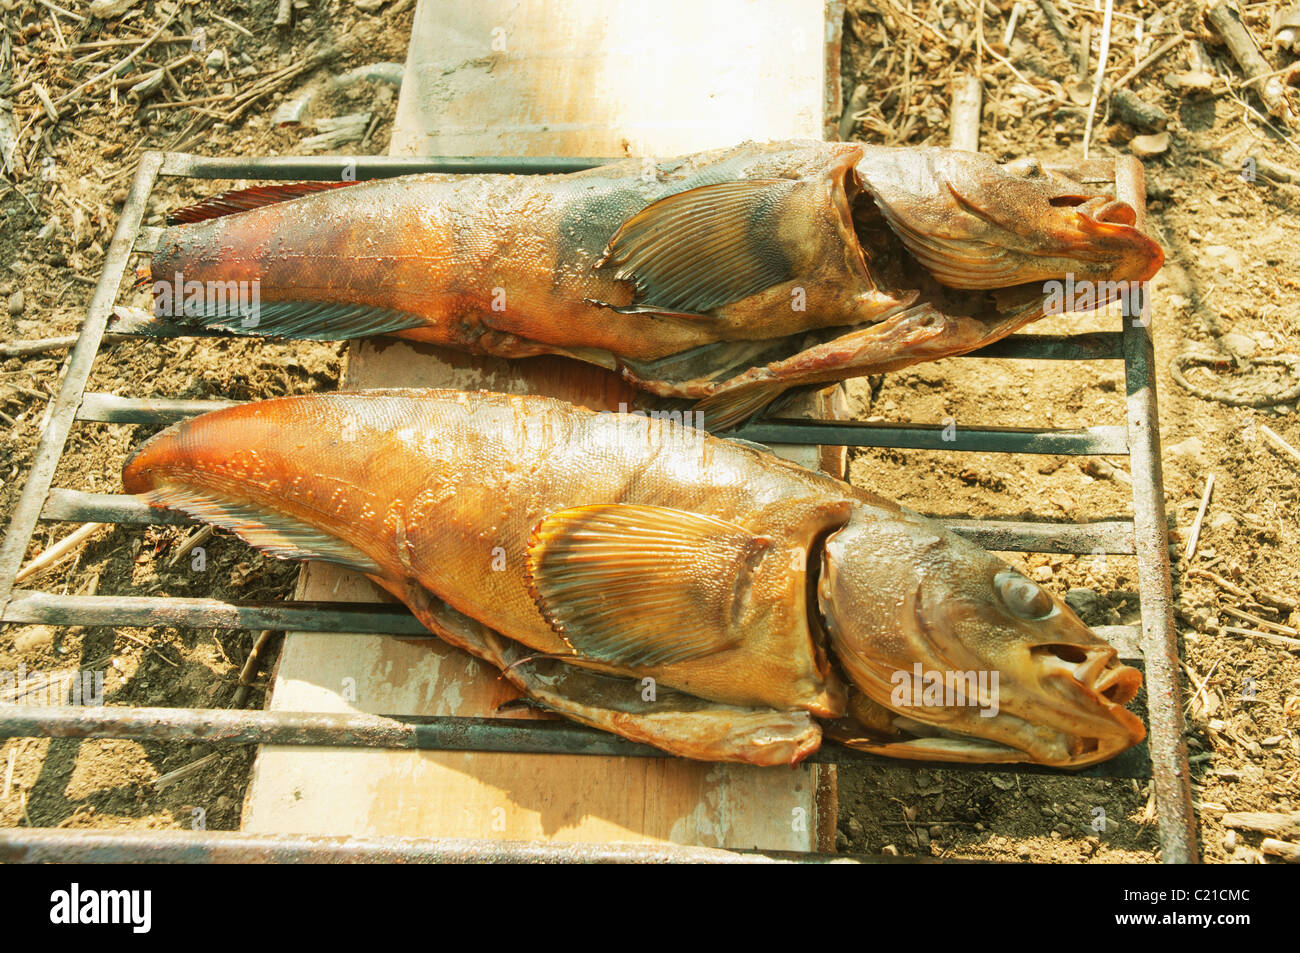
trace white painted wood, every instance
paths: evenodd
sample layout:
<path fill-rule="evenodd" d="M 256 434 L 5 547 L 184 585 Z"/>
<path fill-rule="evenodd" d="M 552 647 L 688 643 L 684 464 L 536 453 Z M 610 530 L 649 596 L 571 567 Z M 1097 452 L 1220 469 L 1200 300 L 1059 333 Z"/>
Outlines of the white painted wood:
<path fill-rule="evenodd" d="M 470 5 L 449 0 L 421 0 L 417 9 L 391 153 L 470 155 L 673 155 L 760 138 L 821 138 L 827 117 L 838 118 L 838 37 L 843 5 L 813 0 L 620 3 L 597 0 L 487 0 Z M 265 747 L 259 753 L 244 813 L 245 830 L 333 834 L 391 834 L 600 841 L 665 841 L 699 845 L 808 850 L 818 846 L 817 772 L 812 767 L 764 769 L 671 760 Z M 490 668 L 436 641 L 293 633 L 287 635 L 273 686 L 271 709 L 409 714 L 490 715 L 516 693 Z M 346 386 L 442 386 L 553 394 L 596 408 L 614 408 L 630 394 L 612 374 L 561 359 L 493 360 L 389 341 L 352 345 Z M 382 598 L 367 580 L 318 564 L 305 567 L 299 598 L 368 600 Z M 843 456 L 810 448 L 799 452 L 800 462 L 840 464 Z M 822 835 L 834 836 L 834 795 L 822 798 Z"/>

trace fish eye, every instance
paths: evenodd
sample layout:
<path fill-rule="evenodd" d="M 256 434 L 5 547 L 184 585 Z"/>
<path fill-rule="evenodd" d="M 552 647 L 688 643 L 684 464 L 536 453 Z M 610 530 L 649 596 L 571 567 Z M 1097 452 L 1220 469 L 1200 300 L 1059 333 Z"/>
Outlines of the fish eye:
<path fill-rule="evenodd" d="M 1034 157 L 1024 157 L 1004 164 L 1002 168 L 1010 174 L 1023 178 L 1037 178 L 1043 176 L 1043 169 L 1040 161 Z"/>
<path fill-rule="evenodd" d="M 1048 618 L 1059 611 L 1055 603 L 1043 589 L 1018 572 L 1008 570 L 998 573 L 994 578 L 995 589 L 1002 602 L 1012 614 L 1025 619 L 1038 620 Z"/>

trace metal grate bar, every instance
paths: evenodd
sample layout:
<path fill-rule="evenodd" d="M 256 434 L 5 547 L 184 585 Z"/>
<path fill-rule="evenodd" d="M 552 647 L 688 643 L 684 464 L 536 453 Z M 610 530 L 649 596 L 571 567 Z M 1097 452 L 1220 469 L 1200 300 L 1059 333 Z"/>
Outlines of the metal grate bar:
<path fill-rule="evenodd" d="M 559 174 L 583 170 L 620 161 L 626 158 L 481 156 L 453 157 L 335 156 L 296 156 L 256 158 L 230 157 L 213 157 L 174 152 L 165 154 L 160 174 L 168 176 L 207 178 L 260 178 L 281 180 L 299 178 L 341 178 L 343 171 L 357 178 L 382 177 L 431 172 L 459 174 Z M 1093 159 L 1070 163 L 1047 163 L 1043 166 L 1049 171 L 1068 176 L 1076 181 L 1108 185 L 1115 182 L 1115 161 L 1110 159 Z"/>
<path fill-rule="evenodd" d="M 1001 551 L 1028 551 L 1073 554 L 1134 554 L 1133 525 L 1130 520 L 1113 520 L 1079 524 L 955 518 L 931 514 L 932 517 L 960 535 L 986 548 Z M 52 488 L 40 515 L 44 521 L 83 522 L 89 521 L 135 525 L 189 525 L 197 522 L 179 511 L 154 508 L 130 495 L 91 493 L 64 488 Z"/>
<path fill-rule="evenodd" d="M 958 356 L 968 358 L 998 358 L 1044 360 L 1123 360 L 1122 332 L 1089 332 L 1072 335 L 1060 335 L 1023 333 L 1009 336 L 977 350 Z"/>
<path fill-rule="evenodd" d="M 289 601 L 264 604 L 237 604 L 215 599 L 181 597 L 60 595 L 21 589 L 14 591 L 2 621 L 52 625 L 181 626 L 231 629 L 307 631 L 325 633 L 361 633 L 430 638 L 434 636 L 403 606 L 366 603 L 318 603 Z"/>
<path fill-rule="evenodd" d="M 1121 426 L 1102 426 L 1076 429 L 1040 430 L 1031 428 L 973 427 L 947 429 L 939 425 L 909 425 L 772 418 L 748 425 L 730 436 L 765 444 L 775 443 L 882 447 L 990 452 L 1086 455 L 1124 455 L 1128 453 L 1126 429 Z M 126 424 L 166 425 L 198 414 L 238 404 L 232 401 L 147 398 L 124 398 L 109 394 L 86 393 L 77 415 L 80 420 Z"/>
<path fill-rule="evenodd" d="M 794 864 L 855 863 L 875 865 L 974 863 L 921 857 L 737 850 L 654 843 L 577 843 L 459 838 L 427 838 L 384 836 L 332 836 L 289 834 L 253 834 L 237 831 L 116 831 L 36 828 L 0 830 L 0 863 L 283 864 L 361 863 L 406 864 Z"/>
<path fill-rule="evenodd" d="M 421 638 L 435 638 L 403 605 L 292 601 L 264 604 L 237 604 L 215 599 L 180 597 L 60 595 L 21 589 L 14 591 L 3 621 L 29 624 L 94 626 L 99 625 L 151 626 L 155 625 L 257 630 L 285 630 L 332 634 L 369 634 Z M 1123 659 L 1140 659 L 1142 655 L 1135 626 L 1096 626 L 1092 630 L 1115 646 Z"/>
<path fill-rule="evenodd" d="M 749 424 L 728 435 L 762 444 L 798 444 L 978 452 L 1081 455 L 1124 455 L 1128 453 L 1127 433 L 1122 426 L 1097 426 L 1077 429 L 1047 430 L 1001 427 L 947 427 L 939 425 L 899 425 L 853 421 L 807 420 L 772 418 Z"/>
<path fill-rule="evenodd" d="M 956 358 L 983 358 L 1049 360 L 1122 360 L 1122 334 L 1118 332 L 1090 332 L 1074 335 L 1026 333 L 1011 335 L 977 350 L 952 356 Z M 147 330 L 142 325 L 143 317 L 127 313 L 114 324 L 114 337 L 142 341 L 184 338 L 232 338 L 241 336 L 220 329 L 172 324 L 150 318 Z M 142 229 L 142 238 L 135 244 L 134 252 L 151 255 L 156 247 L 158 228 Z M 152 232 L 147 241 L 143 236 L 143 232 Z"/>
<path fill-rule="evenodd" d="M 238 405 L 240 401 L 152 398 L 123 398 L 108 393 L 86 393 L 77 412 L 77 420 L 129 424 L 168 424 L 207 412 Z"/>
<path fill-rule="evenodd" d="M 193 743 L 303 745 L 453 751 L 480 751 L 520 754 L 575 754 L 588 756 L 670 758 L 664 751 L 597 729 L 563 721 L 522 721 L 517 719 L 374 715 L 365 713 L 323 713 L 214 709 L 178 709 L 107 706 L 44 706 L 0 704 L 0 737 L 86 737 Z M 1148 776 L 1149 754 L 1139 745 L 1107 761 L 1074 772 L 1037 765 L 943 765 L 954 770 L 1124 778 Z M 897 764 L 895 760 L 852 749 L 829 741 L 806 759 L 807 763 L 844 765 Z"/>
<path fill-rule="evenodd" d="M 1134 308 L 1143 318 L 1123 318 L 1127 413 L 1134 506 L 1134 536 L 1138 567 L 1144 655 L 1147 659 L 1146 686 L 1149 702 L 1149 743 L 1153 763 L 1155 802 L 1160 821 L 1161 856 L 1165 863 L 1196 863 L 1199 859 L 1196 821 L 1192 801 L 1179 670 L 1178 642 L 1173 616 L 1168 534 L 1160 454 L 1154 351 L 1146 309 Z M 1116 160 L 1116 195 L 1137 211 L 1137 227 L 1142 227 L 1145 214 L 1144 168 L 1138 159 L 1128 156 Z"/>
<path fill-rule="evenodd" d="M 176 510 L 153 508 L 133 495 L 93 493 L 64 488 L 52 488 L 41 512 L 41 520 L 64 522 L 101 522 L 134 525 L 191 525 L 197 522 L 186 514 Z"/>
<path fill-rule="evenodd" d="M 535 175 L 540 174 L 562 174 L 584 170 L 620 161 L 626 157 L 609 158 L 537 156 L 527 157 L 488 157 L 300 156 L 269 157 L 254 159 L 239 157 L 212 157 L 183 153 L 166 153 L 160 174 L 170 176 L 204 178 L 259 178 L 276 180 L 311 179 L 349 180 L 388 177 L 418 173 Z"/>

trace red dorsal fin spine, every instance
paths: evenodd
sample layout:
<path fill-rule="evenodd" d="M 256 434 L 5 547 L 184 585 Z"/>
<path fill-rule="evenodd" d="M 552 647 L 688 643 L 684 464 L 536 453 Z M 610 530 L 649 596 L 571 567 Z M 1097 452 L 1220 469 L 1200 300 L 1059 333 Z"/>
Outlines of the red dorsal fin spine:
<path fill-rule="evenodd" d="M 358 184 L 354 181 L 306 181 L 297 183 L 262 186 L 225 192 L 171 213 L 167 221 L 169 225 L 185 224 L 203 221 L 286 201 L 324 190 Z"/>

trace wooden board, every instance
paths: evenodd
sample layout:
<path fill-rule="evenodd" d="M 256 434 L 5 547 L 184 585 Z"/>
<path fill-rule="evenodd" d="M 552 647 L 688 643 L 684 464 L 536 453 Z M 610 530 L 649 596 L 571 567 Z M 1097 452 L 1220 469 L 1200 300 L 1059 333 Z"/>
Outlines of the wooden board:
<path fill-rule="evenodd" d="M 416 15 L 391 152 L 395 154 L 671 155 L 764 138 L 821 138 L 827 117 L 838 117 L 838 39 L 843 5 L 819 1 L 622 4 L 588 0 L 549 2 L 421 0 Z M 575 841 L 665 841 L 687 844 L 793 850 L 827 849 L 834 836 L 833 776 L 826 768 L 769 769 L 663 760 L 266 746 L 259 752 L 245 805 L 244 829 L 256 832 L 407 835 Z M 515 694 L 493 669 L 435 640 L 405 641 L 381 637 L 290 633 L 285 639 L 269 702 L 272 709 L 475 716 L 492 715 Z M 433 386 L 549 394 L 597 409 L 615 409 L 633 396 L 616 376 L 589 366 L 550 357 L 510 363 L 384 340 L 352 343 L 346 387 Z M 360 601 L 384 598 L 366 579 L 315 563 L 303 569 L 298 598 Z M 842 454 L 805 447 L 800 462 L 842 470 Z M 802 36 L 807 47 L 797 54 L 791 45 Z M 829 395 L 814 408 L 830 414 Z"/>

